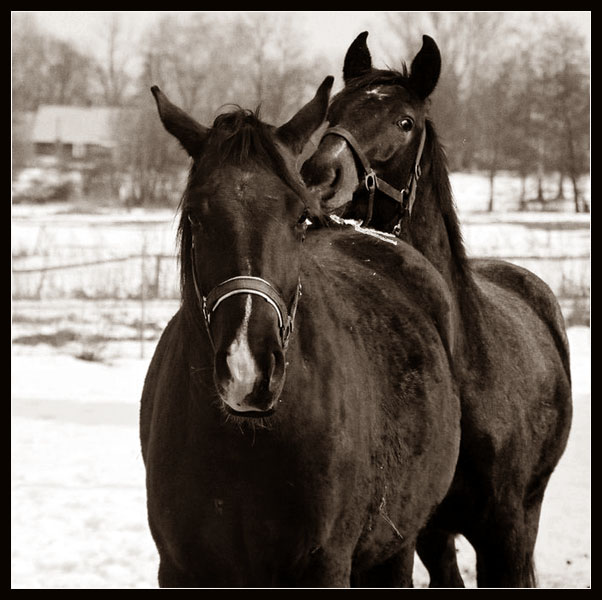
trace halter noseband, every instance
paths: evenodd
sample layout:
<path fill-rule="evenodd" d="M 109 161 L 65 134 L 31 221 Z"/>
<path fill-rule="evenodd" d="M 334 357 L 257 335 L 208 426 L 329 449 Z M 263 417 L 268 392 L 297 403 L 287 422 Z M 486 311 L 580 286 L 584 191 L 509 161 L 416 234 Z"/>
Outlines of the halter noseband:
<path fill-rule="evenodd" d="M 326 130 L 322 136 L 335 135 L 343 138 L 347 143 L 361 164 L 363 172 L 360 176 L 360 181 L 369 193 L 368 208 L 362 225 L 367 227 L 372 217 L 375 192 L 378 189 L 400 204 L 401 209 L 411 214 L 415 200 L 417 184 L 421 174 L 420 164 L 426 138 L 426 127 L 423 128 L 414 165 L 405 188 L 398 190 L 376 175 L 367 158 L 354 136 L 346 129 L 337 125 Z M 394 229 L 396 235 L 400 232 L 401 217 Z"/>
<path fill-rule="evenodd" d="M 282 347 L 286 351 L 293 330 L 298 301 L 301 294 L 301 283 L 299 278 L 290 313 L 285 302 L 273 285 L 263 278 L 252 276 L 237 276 L 226 280 L 217 285 L 205 297 L 201 292 L 197 281 L 195 265 L 195 248 L 193 240 L 192 247 L 193 264 L 192 269 L 192 277 L 197 300 L 202 312 L 208 336 L 214 351 L 215 347 L 210 329 L 211 318 L 213 313 L 223 301 L 230 297 L 241 294 L 250 294 L 259 296 L 271 305 L 277 315 Z"/>

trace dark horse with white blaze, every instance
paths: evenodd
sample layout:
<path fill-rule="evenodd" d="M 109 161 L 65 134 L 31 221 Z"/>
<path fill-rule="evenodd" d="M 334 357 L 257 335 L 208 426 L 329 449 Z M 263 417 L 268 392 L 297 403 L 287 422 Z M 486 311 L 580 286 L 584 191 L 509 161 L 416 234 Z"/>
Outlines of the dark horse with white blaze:
<path fill-rule="evenodd" d="M 526 587 L 535 585 L 533 557 L 541 506 L 547 483 L 566 445 L 572 416 L 569 352 L 563 319 L 556 299 L 546 284 L 526 269 L 498 260 L 469 260 L 466 255 L 452 197 L 445 156 L 427 112 L 427 100 L 438 80 L 442 60 L 435 42 L 427 36 L 409 68 L 398 72 L 373 68 L 365 31 L 350 45 L 343 64 L 344 87 L 332 100 L 327 116 L 330 125 L 317 150 L 301 170 L 307 185 L 320 196 L 324 211 L 358 219 L 413 245 L 441 273 L 449 288 L 455 309 L 453 362 L 462 404 L 462 439 L 457 471 L 449 493 L 420 537 L 416 548 L 431 576 L 431 586 L 462 586 L 454 545 L 454 534 L 463 534 L 476 550 L 478 586 L 488 587 Z"/>
<path fill-rule="evenodd" d="M 253 112 L 238 110 L 219 116 L 208 129 L 171 103 L 157 87 L 152 88 L 162 122 L 193 159 L 181 206 L 180 243 L 182 304 L 161 336 L 146 378 L 140 412 L 141 444 L 146 473 L 149 525 L 160 555 L 159 584 L 164 587 L 410 586 L 416 538 L 451 485 L 460 445 L 460 407 L 450 362 L 454 350 L 453 303 L 443 278 L 421 254 L 402 241 L 370 237 L 347 226 L 308 230 L 308 219 L 320 217 L 319 203 L 307 191 L 294 164 L 312 134 L 322 124 L 328 105 L 332 78 L 327 78 L 309 103 L 278 129 L 261 122 Z"/>

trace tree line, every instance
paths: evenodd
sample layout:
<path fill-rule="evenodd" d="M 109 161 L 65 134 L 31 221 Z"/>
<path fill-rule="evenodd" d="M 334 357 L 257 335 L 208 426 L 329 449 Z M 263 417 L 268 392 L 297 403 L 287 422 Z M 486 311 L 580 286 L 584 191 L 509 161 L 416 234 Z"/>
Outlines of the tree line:
<path fill-rule="evenodd" d="M 225 21 L 217 13 L 186 13 L 185 17 L 166 13 L 150 26 L 134 44 L 119 13 L 108 14 L 97 30 L 104 52 L 93 54 L 42 31 L 33 13 L 14 13 L 12 28 L 12 85 L 13 117 L 20 111 L 34 111 L 42 104 L 100 105 L 123 108 L 123 118 L 116 126 L 119 143 L 115 159 L 103 168 L 113 170 L 111 181 L 118 181 L 125 175 L 131 189 L 129 201 L 139 204 L 160 204 L 173 197 L 173 190 L 182 188 L 181 155 L 178 146 L 163 134 L 149 91 L 150 84 L 158 84 L 181 107 L 207 124 L 230 103 L 251 109 L 259 106 L 263 120 L 277 124 L 283 122 L 312 95 L 316 85 L 326 74 L 339 74 L 342 65 L 333 63 L 332 57 L 306 53 L 303 36 L 286 13 L 240 13 Z M 383 29 L 388 33 L 385 59 L 393 69 L 401 57 L 413 57 L 423 33 L 430 33 L 440 47 L 443 63 L 440 82 L 432 98 L 431 114 L 446 148 L 451 170 L 486 170 L 491 180 L 490 209 L 494 208 L 494 180 L 498 172 L 509 171 L 537 180 L 537 198 L 528 198 L 525 184 L 518 202 L 524 209 L 530 199 L 546 201 L 542 180 L 552 174 L 557 177 L 559 194 L 564 190 L 564 181 L 570 182 L 576 211 L 588 210 L 579 187 L 579 178 L 589 170 L 590 92 L 588 49 L 580 32 L 555 19 L 530 30 L 510 19 L 507 12 L 383 13 Z"/>
<path fill-rule="evenodd" d="M 469 13 L 447 12 L 443 13 L 392 13 L 388 15 L 390 27 L 394 30 L 405 56 L 411 55 L 411 44 L 416 42 L 416 31 L 429 32 L 438 43 L 442 56 L 442 71 L 439 83 L 432 97 L 431 114 L 444 141 L 452 170 L 483 169 L 490 175 L 489 210 L 494 208 L 494 179 L 499 171 L 510 171 L 519 175 L 522 183 L 518 206 L 525 209 L 528 200 L 545 203 L 543 182 L 546 175 L 555 174 L 558 184 L 553 199 L 562 198 L 565 179 L 571 183 L 574 207 L 577 212 L 589 210 L 579 188 L 579 177 L 589 172 L 590 94 L 590 60 L 586 42 L 579 31 L 561 18 L 542 15 L 525 21 L 525 13 L 474 12 Z M 535 177 L 537 190 L 535 196 L 528 198 L 526 182 L 528 177 Z"/>

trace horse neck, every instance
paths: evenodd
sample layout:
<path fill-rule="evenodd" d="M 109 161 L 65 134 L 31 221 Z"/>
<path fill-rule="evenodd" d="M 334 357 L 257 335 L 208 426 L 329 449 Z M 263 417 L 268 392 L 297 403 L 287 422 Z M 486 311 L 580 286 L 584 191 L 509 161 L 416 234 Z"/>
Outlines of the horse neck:
<path fill-rule="evenodd" d="M 455 289 L 466 268 L 466 260 L 462 246 L 458 247 L 458 241 L 453 237 L 459 234 L 459 230 L 456 226 L 455 215 L 444 212 L 441 208 L 437 191 L 430 181 L 426 180 L 420 188 L 417 194 L 412 214 L 405 228 L 405 239 L 424 255 L 436 268 L 443 276 L 451 289 Z"/>
<path fill-rule="evenodd" d="M 466 344 L 468 339 L 475 338 L 481 341 L 481 297 L 466 256 L 460 228 L 453 201 L 449 177 L 442 148 L 438 145 L 434 131 L 429 123 L 429 132 L 430 142 L 426 151 L 427 160 L 423 161 L 423 175 L 419 181 L 412 213 L 410 219 L 406 215 L 402 220 L 401 238 L 415 248 L 425 256 L 444 278 L 456 301 L 459 328 L 458 335 Z M 403 185 L 403 177 L 398 176 L 398 184 Z M 468 355 L 470 351 L 465 348 L 464 352 Z"/>
<path fill-rule="evenodd" d="M 423 173 L 417 185 L 416 196 L 411 216 L 404 215 L 402 219 L 400 237 L 421 252 L 437 269 L 444 277 L 451 289 L 455 289 L 467 270 L 467 264 L 459 226 L 452 199 L 451 188 L 443 151 L 439 145 L 432 125 L 427 122 L 427 142 L 422 163 Z M 398 189 L 402 189 L 407 185 L 409 165 L 393 162 L 383 175 L 383 179 Z M 380 205 L 385 207 L 381 214 L 375 214 L 374 227 L 390 231 L 400 218 L 391 212 L 392 202 Z"/>

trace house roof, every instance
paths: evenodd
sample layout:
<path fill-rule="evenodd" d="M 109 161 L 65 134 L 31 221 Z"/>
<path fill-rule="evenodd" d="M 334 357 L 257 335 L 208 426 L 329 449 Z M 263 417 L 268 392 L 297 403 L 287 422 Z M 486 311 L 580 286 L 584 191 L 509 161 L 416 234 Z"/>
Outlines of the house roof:
<path fill-rule="evenodd" d="M 34 143 L 55 143 L 59 141 L 63 143 L 78 144 L 92 144 L 107 147 L 112 147 L 116 145 L 116 138 L 115 123 L 119 113 L 119 109 L 104 107 L 85 107 L 50 105 L 42 105 L 38 109 L 35 119 L 32 138 Z"/>

